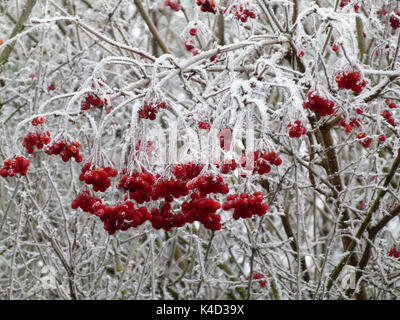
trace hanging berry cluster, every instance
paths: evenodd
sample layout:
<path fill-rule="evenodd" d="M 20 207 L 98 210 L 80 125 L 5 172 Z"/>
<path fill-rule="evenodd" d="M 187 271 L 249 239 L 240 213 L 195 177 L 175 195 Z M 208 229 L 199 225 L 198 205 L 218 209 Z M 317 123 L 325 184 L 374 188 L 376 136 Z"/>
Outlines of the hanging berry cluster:
<path fill-rule="evenodd" d="M 190 52 L 194 49 L 194 41 L 191 39 L 184 41 L 184 45 L 186 50 Z"/>
<path fill-rule="evenodd" d="M 332 115 L 334 112 L 334 102 L 323 98 L 318 95 L 313 93 L 311 90 L 308 94 L 308 101 L 303 103 L 303 108 L 318 112 L 321 117 L 329 115 Z"/>
<path fill-rule="evenodd" d="M 223 203 L 222 209 L 226 211 L 234 209 L 233 218 L 237 220 L 242 217 L 243 219 L 252 217 L 254 215 L 263 216 L 267 212 L 268 208 L 267 204 L 262 203 L 264 199 L 264 195 L 260 192 L 254 192 L 254 194 L 250 195 L 246 193 L 238 194 L 232 194 L 227 196 L 227 201 Z"/>
<path fill-rule="evenodd" d="M 391 26 L 394 31 L 400 27 L 400 11 L 396 11 L 392 13 L 389 19 L 390 26 Z"/>
<path fill-rule="evenodd" d="M 127 174 L 127 170 L 123 169 L 121 178 L 118 184 L 117 188 L 123 189 L 129 193 L 129 197 L 135 201 L 140 204 L 150 201 L 152 191 L 152 187 L 156 180 L 156 178 L 150 173 L 143 169 L 141 173 L 135 170 L 129 175 Z"/>
<path fill-rule="evenodd" d="M 197 164 L 193 162 L 187 162 L 189 163 L 181 164 L 175 164 L 172 170 L 172 173 L 177 179 L 182 180 L 187 182 L 198 176 L 202 170 L 204 166 L 200 164 Z"/>
<path fill-rule="evenodd" d="M 30 164 L 30 160 L 25 158 L 22 156 L 15 156 L 12 160 L 8 159 L 4 160 L 3 166 L 0 170 L 0 176 L 5 177 L 13 177 L 18 172 L 21 176 L 25 176 L 27 172 L 28 168 Z"/>
<path fill-rule="evenodd" d="M 41 149 L 47 144 L 50 142 L 50 134 L 48 130 L 46 133 L 37 133 L 39 132 L 31 133 L 27 133 L 24 137 L 22 144 L 22 146 L 26 148 L 27 153 L 32 154 L 34 151 L 34 147 Z"/>
<path fill-rule="evenodd" d="M 162 197 L 164 198 L 166 202 L 172 202 L 174 198 L 179 198 L 188 195 L 189 191 L 186 185 L 186 182 L 181 180 L 175 180 L 163 179 L 159 180 L 153 185 L 151 194 L 152 200 L 157 200 Z"/>
<path fill-rule="evenodd" d="M 372 142 L 372 139 L 367 137 L 367 135 L 365 133 L 361 132 L 357 134 L 356 139 L 357 139 L 359 144 L 363 146 L 365 148 L 369 148 Z"/>
<path fill-rule="evenodd" d="M 233 159 L 229 159 L 231 160 L 225 160 L 222 162 L 216 162 L 215 164 L 217 168 L 219 168 L 221 173 L 223 174 L 227 174 L 231 171 L 235 170 L 238 166 L 238 163 Z"/>
<path fill-rule="evenodd" d="M 391 109 L 396 109 L 397 107 L 398 106 L 394 103 L 389 100 L 391 99 L 385 99 L 385 104 Z"/>
<path fill-rule="evenodd" d="M 240 162 L 242 167 L 245 168 L 251 167 L 251 161 L 253 161 L 253 174 L 257 173 L 261 175 L 268 173 L 272 170 L 270 165 L 280 166 L 282 163 L 282 159 L 277 156 L 276 152 L 272 152 L 268 153 L 264 150 L 258 150 L 251 153 L 246 156 L 243 156 Z"/>
<path fill-rule="evenodd" d="M 72 158 L 74 158 L 77 163 L 78 163 L 82 162 L 83 158 L 82 159 L 82 155 L 79 154 L 80 141 L 75 141 L 68 145 L 66 141 L 62 139 L 58 142 L 54 142 L 51 146 L 47 146 L 44 148 L 44 152 L 49 155 L 60 155 L 62 161 L 67 162 Z"/>
<path fill-rule="evenodd" d="M 32 120 L 31 124 L 34 126 L 37 126 L 44 123 L 45 122 L 45 118 L 41 116 L 37 117 L 36 117 Z"/>
<path fill-rule="evenodd" d="M 391 257 L 398 258 L 398 261 L 400 261 L 400 251 L 399 251 L 394 247 L 390 249 L 388 253 L 388 256 Z"/>
<path fill-rule="evenodd" d="M 256 14 L 255 9 L 249 8 L 249 4 L 250 3 L 246 2 L 246 6 L 240 5 L 234 5 L 230 8 L 229 13 L 234 15 L 236 19 L 244 23 L 246 23 L 247 22 L 249 18 L 254 19 L 256 18 Z M 224 13 L 228 10 L 226 9 L 225 9 Z"/>
<path fill-rule="evenodd" d="M 293 125 L 290 122 L 289 125 L 286 127 L 289 128 L 289 137 L 294 138 L 298 138 L 307 133 L 307 129 L 303 126 L 299 120 L 296 120 Z"/>
<path fill-rule="evenodd" d="M 151 209 L 151 214 L 150 221 L 153 228 L 158 229 L 165 229 L 163 230 L 168 231 L 174 228 L 178 228 L 184 226 L 186 222 L 184 214 L 180 213 L 173 213 L 171 210 L 171 205 L 167 202 L 162 205 L 161 209 L 155 208 Z"/>
<path fill-rule="evenodd" d="M 89 110 L 92 106 L 97 107 L 101 107 L 103 106 L 103 102 L 97 95 L 92 93 L 88 93 L 84 99 L 85 100 L 81 101 L 81 109 L 82 111 Z"/>
<path fill-rule="evenodd" d="M 384 110 L 381 114 L 381 115 L 385 120 L 388 123 L 394 127 L 396 127 L 397 124 L 396 123 L 391 112 L 387 110 Z"/>
<path fill-rule="evenodd" d="M 93 190 L 96 191 L 105 192 L 109 186 L 110 188 L 111 182 L 110 177 L 115 177 L 118 175 L 118 171 L 109 167 L 102 167 L 91 169 L 92 163 L 88 162 L 84 164 L 81 170 L 81 173 L 79 177 L 79 180 L 84 182 L 89 185 L 93 185 Z"/>
<path fill-rule="evenodd" d="M 101 201 L 100 199 L 92 197 L 89 192 L 90 191 L 83 191 L 82 193 L 78 194 L 78 196 L 73 200 L 71 204 L 71 208 L 75 210 L 79 208 L 80 208 L 85 212 L 92 214 L 94 214 L 94 211 L 93 206 L 96 202 Z"/>
<path fill-rule="evenodd" d="M 101 203 L 101 201 L 98 201 L 93 205 L 92 209 L 95 215 L 100 218 L 104 225 L 104 229 L 112 236 L 117 230 L 125 231 L 131 228 L 136 228 L 150 219 L 150 215 L 146 207 L 135 208 L 135 204 L 131 201 L 128 200 L 121 204 L 109 206 Z"/>
<path fill-rule="evenodd" d="M 104 224 L 104 228 L 109 234 L 113 234 L 117 231 L 139 226 L 149 220 L 154 228 L 168 231 L 197 221 L 207 229 L 214 230 L 221 230 L 221 217 L 216 213 L 221 207 L 221 203 L 207 196 L 212 193 L 228 194 L 229 190 L 228 185 L 224 183 L 223 178 L 210 171 L 200 174 L 204 166 L 193 162 L 182 164 L 175 164 L 171 170 L 176 179 L 160 178 L 160 174 L 154 175 L 142 168 L 140 171 L 136 170 L 128 174 L 127 169 L 123 169 L 121 178 L 116 188 L 126 190 L 128 195 L 122 204 L 112 205 L 103 204 L 101 200 L 92 196 L 88 190 L 82 192 L 70 203 L 73 209 L 81 208 L 83 211 L 98 216 Z M 256 215 L 261 216 L 265 214 L 268 208 L 266 204 L 262 204 L 264 197 L 262 193 L 256 191 L 253 195 L 241 194 L 230 195 L 224 205 L 224 211 L 235 207 L 234 218 L 246 218 Z M 93 191 L 99 191 L 103 192 L 111 185 L 109 177 L 117 176 L 117 171 L 109 167 L 105 168 L 96 168 L 89 162 L 82 167 L 80 180 L 93 186 Z M 160 208 L 152 208 L 149 213 L 146 207 L 135 208 L 133 200 L 140 204 L 146 202 L 158 200 L 163 197 L 165 201 Z M 263 159 L 271 164 L 280 165 L 281 161 L 275 152 L 268 153 L 264 152 L 257 152 Z M 181 212 L 174 213 L 171 206 L 173 199 L 190 195 L 190 199 L 183 202 L 181 206 Z M 233 160 L 230 164 L 232 170 L 236 169 L 237 163 Z"/>
<path fill-rule="evenodd" d="M 200 192 L 200 196 L 204 198 L 206 194 L 215 193 L 227 194 L 229 191 L 228 185 L 224 183 L 223 178 L 210 172 L 206 172 L 206 173 L 198 176 L 191 180 L 187 183 L 187 187 L 191 190 L 196 189 Z"/>
<path fill-rule="evenodd" d="M 179 11 L 180 9 L 180 4 L 177 0 L 177 2 L 174 2 L 170 0 L 165 0 L 165 6 L 167 6 L 171 8 L 171 9 L 175 11 Z"/>
<path fill-rule="evenodd" d="M 185 216 L 185 220 L 189 223 L 193 223 L 195 221 L 202 223 L 206 229 L 217 230 L 221 230 L 221 217 L 215 212 L 221 208 L 221 204 L 211 198 L 206 198 L 200 197 L 200 195 L 196 193 L 191 193 L 191 201 L 182 203 L 182 211 Z"/>
<path fill-rule="evenodd" d="M 198 6 L 200 6 L 201 11 L 204 12 L 216 13 L 215 4 L 215 0 L 197 0 L 196 2 Z"/>
<path fill-rule="evenodd" d="M 340 126 L 344 128 L 346 133 L 351 133 L 354 128 L 355 127 L 359 127 L 361 124 L 361 120 L 357 118 L 357 119 L 354 118 L 350 119 L 348 123 L 347 124 L 346 120 L 342 118 L 339 122 L 339 126 Z"/>
<path fill-rule="evenodd" d="M 263 288 L 266 286 L 267 282 L 265 280 L 261 280 L 261 279 L 265 279 L 266 278 L 262 275 L 256 272 L 254 272 L 253 275 L 253 280 L 260 280 L 259 283 L 260 287 Z M 250 276 L 248 276 L 247 275 L 246 280 L 249 280 L 250 278 Z"/>
<path fill-rule="evenodd" d="M 199 121 L 198 124 L 198 128 L 204 130 L 210 131 L 211 127 L 209 123 L 207 122 Z"/>
<path fill-rule="evenodd" d="M 356 93 L 360 93 L 366 85 L 366 81 L 364 80 L 360 81 L 361 77 L 359 72 L 345 71 L 336 74 L 335 80 L 337 83 L 339 89 L 350 89 L 354 92 Z"/>
<path fill-rule="evenodd" d="M 160 101 L 162 102 L 151 102 L 148 104 L 143 106 L 141 110 L 139 110 L 139 117 L 143 119 L 147 119 L 154 120 L 156 119 L 156 114 L 158 113 L 159 109 L 166 109 L 167 107 L 167 105 L 165 101 Z"/>

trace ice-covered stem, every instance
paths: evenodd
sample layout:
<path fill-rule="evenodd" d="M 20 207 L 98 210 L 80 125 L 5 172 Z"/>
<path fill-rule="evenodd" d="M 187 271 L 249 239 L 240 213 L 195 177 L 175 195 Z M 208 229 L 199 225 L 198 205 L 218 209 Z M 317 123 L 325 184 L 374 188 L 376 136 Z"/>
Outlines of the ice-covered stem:
<path fill-rule="evenodd" d="M 340 205 L 339 196 L 343 189 L 343 185 L 339 174 L 340 170 L 336 152 L 334 148 L 334 143 L 331 132 L 331 126 L 321 125 L 316 135 L 317 140 L 324 146 L 325 152 L 325 158 L 323 162 L 323 165 L 328 175 L 328 179 L 330 183 L 334 186 L 333 195 L 337 202 L 336 208 L 338 216 L 340 213 L 340 218 L 339 225 L 342 230 L 346 230 L 347 228 L 350 217 L 349 213 L 347 209 L 345 209 L 341 212 L 339 212 Z M 353 240 L 351 236 L 345 234 L 342 238 L 342 243 L 344 251 L 347 252 Z M 358 266 L 358 260 L 356 255 L 351 253 L 348 258 L 349 258 L 349 264 L 352 266 Z M 360 295 L 357 297 L 360 299 L 365 299 L 364 288 L 362 288 Z M 318 114 L 316 118 L 320 118 Z"/>
<path fill-rule="evenodd" d="M 294 25 L 297 19 L 298 13 L 298 0 L 293 0 L 293 8 L 292 21 L 292 25 Z"/>
<path fill-rule="evenodd" d="M 169 50 L 162 39 L 161 38 L 159 33 L 153 22 L 147 12 L 144 8 L 140 0 L 134 0 L 134 2 L 140 14 L 144 20 L 153 36 L 155 40 L 165 54 L 170 54 Z"/>
<path fill-rule="evenodd" d="M 300 72 L 303 73 L 305 72 L 305 67 L 303 63 L 299 57 L 297 55 L 297 50 L 294 42 L 291 38 L 291 36 L 287 34 L 279 22 L 277 17 L 275 15 L 271 7 L 271 4 L 267 1 L 263 0 L 264 5 L 270 17 L 281 34 L 286 36 L 288 38 L 290 46 L 291 46 L 293 54 L 295 58 Z M 293 30 L 292 34 L 295 31 Z"/>
<path fill-rule="evenodd" d="M 287 212 L 286 207 L 284 211 L 285 214 L 280 216 L 282 224 L 284 228 L 286 235 L 288 239 L 291 239 L 290 244 L 295 256 L 295 259 L 297 259 L 298 245 L 291 226 L 290 223 L 289 216 Z M 309 274 L 304 256 L 303 255 L 300 259 L 300 265 L 302 277 L 305 282 L 307 282 L 311 279 Z M 261 179 L 261 180 L 257 182 L 261 185 L 260 186 L 268 192 L 270 191 L 268 180 L 264 179 Z"/>
<path fill-rule="evenodd" d="M 357 269 L 356 276 L 356 283 L 360 279 L 362 272 L 367 265 L 371 256 L 371 249 L 374 241 L 376 237 L 380 230 L 388 224 L 393 218 L 397 217 L 400 213 L 400 206 L 398 205 L 387 215 L 380 220 L 376 225 L 368 229 L 368 240 L 361 259 Z M 349 296 L 352 296 L 354 292 L 354 289 L 350 289 L 345 293 Z"/>
<path fill-rule="evenodd" d="M 298 247 L 297 242 L 292 230 L 290 223 L 288 214 L 285 211 L 285 214 L 281 216 L 281 221 L 288 239 L 293 239 L 290 241 L 290 245 L 297 259 L 297 257 Z M 304 256 L 301 256 L 300 263 L 301 271 L 303 280 L 307 282 L 311 279 L 309 274 Z"/>
<path fill-rule="evenodd" d="M 356 17 L 356 22 L 357 40 L 358 46 L 360 54 L 360 61 L 362 61 L 363 56 L 365 53 L 365 42 L 363 34 L 363 25 L 362 21 L 360 17 Z"/>
<path fill-rule="evenodd" d="M 35 5 L 37 1 L 38 0 L 27 0 L 22 10 L 22 12 L 10 36 L 10 39 L 14 37 L 23 30 L 25 22 L 26 22 L 30 15 L 32 10 Z M 16 41 L 14 41 L 10 44 L 6 45 L 0 55 L 0 72 L 1 74 L 4 64 L 6 64 L 10 55 L 14 48 Z"/>
<path fill-rule="evenodd" d="M 339 172 L 339 165 L 336 152 L 334 147 L 334 143 L 331 132 L 331 127 L 323 125 L 319 127 L 318 133 L 316 136 L 317 140 L 324 146 L 325 150 L 325 159 L 323 165 L 329 177 L 328 178 L 329 182 L 334 186 L 333 197 L 337 200 L 340 194 L 343 190 L 343 186 Z M 346 229 L 348 221 L 350 217 L 348 211 L 344 209 L 340 222 L 340 226 L 342 229 Z M 346 250 L 351 240 L 352 239 L 346 236 L 342 238 L 344 250 Z M 341 205 L 338 203 L 337 208 Z"/>
<path fill-rule="evenodd" d="M 218 17 L 218 30 L 219 44 L 222 46 L 226 45 L 225 44 L 225 33 L 224 20 L 224 16 L 222 12 L 221 12 Z"/>
<path fill-rule="evenodd" d="M 383 186 L 379 191 L 376 199 L 369 210 L 366 216 L 362 222 L 355 236 L 351 241 L 347 248 L 346 253 L 339 263 L 330 274 L 329 279 L 326 290 L 328 291 L 332 288 L 333 283 L 338 277 L 343 268 L 347 263 L 355 248 L 359 239 L 368 226 L 374 212 L 379 208 L 380 202 L 383 197 L 387 192 L 387 188 L 395 173 L 400 163 L 400 158 L 396 157 L 389 172 L 386 177 Z M 381 224 L 377 223 L 380 228 Z M 376 232 L 377 232 L 381 229 L 377 229 Z M 398 215 L 397 211 L 394 212 Z"/>
<path fill-rule="evenodd" d="M 394 70 L 395 68 L 395 66 L 399 52 L 400 44 L 400 33 L 399 31 L 398 36 L 395 52 L 393 56 L 393 59 L 391 65 L 391 70 Z"/>

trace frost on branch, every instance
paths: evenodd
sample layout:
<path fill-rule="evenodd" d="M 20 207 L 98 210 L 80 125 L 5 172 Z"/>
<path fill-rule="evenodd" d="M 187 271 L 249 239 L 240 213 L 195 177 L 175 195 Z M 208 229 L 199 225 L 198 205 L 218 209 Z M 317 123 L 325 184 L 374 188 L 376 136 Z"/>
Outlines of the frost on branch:
<path fill-rule="evenodd" d="M 253 1 L 239 0 L 75 1 L 73 7 L 61 0 L 37 1 L 22 14 L 22 5 L 12 1 L 0 5 L 0 66 L 0 299 L 230 299 L 399 299 L 400 200 L 398 196 L 400 152 L 399 103 L 400 6 L 393 1 Z M 347 287 L 345 279 L 354 279 L 354 287 Z"/>

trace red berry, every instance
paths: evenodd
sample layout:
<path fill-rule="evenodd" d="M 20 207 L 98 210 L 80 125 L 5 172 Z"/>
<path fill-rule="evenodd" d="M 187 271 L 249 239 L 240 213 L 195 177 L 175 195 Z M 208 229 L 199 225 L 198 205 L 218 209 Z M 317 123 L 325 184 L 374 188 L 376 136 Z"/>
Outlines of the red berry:
<path fill-rule="evenodd" d="M 365 148 L 368 148 L 372 142 L 372 140 L 371 138 L 367 138 L 367 135 L 365 133 L 361 132 L 357 134 L 356 139 L 360 141 L 357 142 Z"/>
<path fill-rule="evenodd" d="M 34 118 L 31 123 L 33 126 L 37 126 L 44 123 L 45 121 L 44 117 L 40 116 L 35 118 Z"/>
<path fill-rule="evenodd" d="M 346 72 L 341 72 L 336 74 L 335 81 L 337 82 L 339 90 L 340 89 L 350 89 L 354 92 L 359 94 L 366 85 L 366 81 L 364 80 L 360 80 L 361 76 L 358 72 L 344 71 Z"/>
<path fill-rule="evenodd" d="M 386 136 L 383 134 L 382 134 L 378 136 L 378 140 L 381 142 L 384 142 L 386 140 Z"/>
<path fill-rule="evenodd" d="M 226 211 L 231 210 L 229 209 L 234 209 L 233 218 L 237 220 L 242 217 L 243 219 L 252 217 L 254 215 L 263 216 L 267 212 L 268 208 L 267 204 L 262 203 L 264 199 L 264 195 L 260 192 L 254 192 L 253 196 L 244 193 L 242 194 L 233 194 L 228 196 L 226 202 L 223 203 L 222 209 Z"/>
<path fill-rule="evenodd" d="M 326 99 L 324 99 L 316 94 L 314 94 L 312 90 L 308 94 L 308 101 L 303 103 L 303 108 L 312 110 L 313 111 L 318 111 L 321 117 L 328 115 L 332 115 L 334 112 L 334 102 Z"/>
<path fill-rule="evenodd" d="M 197 0 L 196 3 L 197 5 L 201 7 L 201 11 L 204 12 L 216 13 L 215 6 L 215 0 Z"/>
<path fill-rule="evenodd" d="M 190 35 L 192 36 L 196 36 L 197 30 L 196 28 L 191 28 L 189 31 Z"/>
<path fill-rule="evenodd" d="M 6 177 L 11 177 L 18 173 L 22 176 L 25 176 L 27 172 L 28 168 L 30 164 L 30 160 L 21 156 L 17 155 L 19 156 L 15 156 L 12 160 L 8 159 L 4 160 L 3 166 L 0 170 L 0 175 L 5 178 Z"/>

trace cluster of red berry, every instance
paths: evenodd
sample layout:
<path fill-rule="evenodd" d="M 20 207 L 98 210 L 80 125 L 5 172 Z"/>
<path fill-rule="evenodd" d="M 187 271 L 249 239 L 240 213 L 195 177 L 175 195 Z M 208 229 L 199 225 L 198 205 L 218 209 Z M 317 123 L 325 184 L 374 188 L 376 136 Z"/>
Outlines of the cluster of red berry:
<path fill-rule="evenodd" d="M 276 152 L 272 152 L 268 153 L 264 150 L 257 150 L 241 158 L 240 163 L 243 168 L 248 168 L 252 159 L 253 165 L 253 174 L 257 173 L 261 175 L 269 173 L 271 169 L 271 165 L 280 166 L 282 163 L 282 159 L 277 156 Z"/>
<path fill-rule="evenodd" d="M 41 116 L 37 117 L 35 117 L 31 122 L 31 123 L 33 126 L 37 126 L 44 123 L 45 122 L 45 118 Z"/>
<path fill-rule="evenodd" d="M 204 12 L 216 13 L 215 6 L 215 0 L 197 0 L 197 5 L 201 7 L 201 11 Z"/>
<path fill-rule="evenodd" d="M 93 185 L 93 190 L 96 191 L 105 192 L 108 187 L 110 187 L 111 183 L 110 177 L 115 177 L 118 175 L 118 171 L 109 167 L 102 167 L 91 169 L 92 163 L 88 162 L 84 164 L 81 170 L 81 173 L 79 177 L 79 180 L 84 182 L 89 185 Z"/>
<path fill-rule="evenodd" d="M 191 39 L 184 41 L 184 45 L 187 51 L 191 52 L 194 48 L 194 41 Z"/>
<path fill-rule="evenodd" d="M 357 118 L 353 118 L 349 120 L 349 122 L 348 124 L 344 118 L 342 118 L 339 122 L 339 126 L 340 126 L 344 128 L 346 133 L 351 133 L 354 128 L 355 127 L 359 127 L 361 124 L 361 120 Z"/>
<path fill-rule="evenodd" d="M 351 3 L 351 0 L 341 0 L 340 4 L 339 5 L 341 9 L 345 7 L 346 6 Z M 358 3 L 355 3 L 353 6 L 355 12 L 359 12 L 358 11 L 360 7 Z"/>
<path fill-rule="evenodd" d="M 400 251 L 399 251 L 394 247 L 390 249 L 388 253 L 388 256 L 391 257 L 398 258 L 398 261 L 400 261 Z"/>
<path fill-rule="evenodd" d="M 4 160 L 3 166 L 0 170 L 0 176 L 5 177 L 13 177 L 18 172 L 21 176 L 25 176 L 27 172 L 28 168 L 30 164 L 30 160 L 25 158 L 22 156 L 15 156 L 12 160 L 8 159 Z"/>
<path fill-rule="evenodd" d="M 150 215 L 146 207 L 135 208 L 135 204 L 131 201 L 128 200 L 121 204 L 114 205 L 110 206 L 103 204 L 99 201 L 93 204 L 92 209 L 95 215 L 99 217 L 104 224 L 104 229 L 112 236 L 117 230 L 125 231 L 132 227 L 135 228 L 149 220 L 150 220 Z"/>
<path fill-rule="evenodd" d="M 193 162 L 187 162 L 189 163 L 181 164 L 175 164 L 172 170 L 172 174 L 178 179 L 187 182 L 198 176 L 202 170 L 204 166 L 200 164 L 197 164 Z"/>
<path fill-rule="evenodd" d="M 384 110 L 381 114 L 382 117 L 385 118 L 385 121 L 394 127 L 396 127 L 397 124 L 396 123 L 391 112 L 387 110 Z"/>
<path fill-rule="evenodd" d="M 178 198 L 189 194 L 189 191 L 186 185 L 186 182 L 182 180 L 177 180 L 161 179 L 154 184 L 152 188 L 152 192 L 151 196 L 152 200 L 157 200 L 162 197 L 168 202 L 172 202 L 174 198 Z"/>
<path fill-rule="evenodd" d="M 156 114 L 158 113 L 159 109 L 166 109 L 167 107 L 167 105 L 165 101 L 161 101 L 163 102 L 150 102 L 150 103 L 143 106 L 141 110 L 139 110 L 139 117 L 143 119 L 147 119 L 154 120 L 156 119 Z"/>
<path fill-rule="evenodd" d="M 294 138 L 298 138 L 307 133 L 307 129 L 303 126 L 299 120 L 296 120 L 293 126 L 290 122 L 289 125 L 286 127 L 289 128 L 289 137 Z"/>
<path fill-rule="evenodd" d="M 103 102 L 97 95 L 90 93 L 88 93 L 84 99 L 85 100 L 81 101 L 81 109 L 82 111 L 89 110 L 92 106 L 97 107 L 101 107 L 103 106 Z"/>
<path fill-rule="evenodd" d="M 59 155 L 62 159 L 62 161 L 67 162 L 72 158 L 74 158 L 77 163 L 78 163 L 82 162 L 83 158 L 79 153 L 80 142 L 79 141 L 75 141 L 68 145 L 66 141 L 62 139 L 58 142 L 54 142 L 51 146 L 47 146 L 44 148 L 44 152 L 49 155 Z"/>
<path fill-rule="evenodd" d="M 129 197 L 134 200 L 140 204 L 150 201 L 150 197 L 152 192 L 152 187 L 155 183 L 156 179 L 152 174 L 143 169 L 141 173 L 135 170 L 128 176 L 126 169 L 123 169 L 121 178 L 118 184 L 117 189 L 123 189 L 129 193 Z"/>
<path fill-rule="evenodd" d="M 238 194 L 234 194 L 228 195 L 226 202 L 223 203 L 222 209 L 226 211 L 231 210 L 229 209 L 234 209 L 233 218 L 237 220 L 242 217 L 243 219 L 252 217 L 254 215 L 263 216 L 267 212 L 268 208 L 267 204 L 262 203 L 264 199 L 264 195 L 260 192 L 254 192 L 254 194 L 250 195 L 246 193 Z"/>
<path fill-rule="evenodd" d="M 398 106 L 394 103 L 389 100 L 391 99 L 385 99 L 385 102 L 388 107 L 392 109 L 398 108 L 396 107 Z"/>
<path fill-rule="evenodd" d="M 171 228 L 175 228 L 182 227 L 186 222 L 185 215 L 181 213 L 174 214 L 171 210 L 171 206 L 168 202 L 163 204 L 160 210 L 156 208 L 151 209 L 151 215 L 150 220 L 153 228 L 157 229 L 163 229 L 168 232 Z"/>
<path fill-rule="evenodd" d="M 255 19 L 256 17 L 256 13 L 254 9 L 249 9 L 241 5 L 240 6 L 234 5 L 233 5 L 230 10 L 229 13 L 234 15 L 236 19 L 242 21 L 240 22 L 246 23 L 248 19 L 248 18 Z M 249 4 L 247 1 L 246 6 L 249 6 Z M 228 10 L 226 9 L 225 9 L 224 13 Z"/>
<path fill-rule="evenodd" d="M 391 26 L 393 30 L 395 30 L 400 27 L 400 11 L 396 11 L 394 12 L 393 12 L 389 19 L 390 26 Z"/>
<path fill-rule="evenodd" d="M 198 124 L 198 128 L 201 129 L 205 130 L 210 131 L 211 127 L 211 125 L 207 122 L 199 121 Z"/>
<path fill-rule="evenodd" d="M 182 211 L 185 216 L 185 221 L 188 223 L 192 223 L 195 221 L 202 223 L 206 229 L 217 230 L 221 230 L 221 219 L 220 215 L 216 214 L 216 211 L 221 208 L 221 204 L 211 198 L 206 198 L 200 197 L 200 195 L 196 193 L 192 193 L 190 202 L 183 202 L 182 207 Z"/>
<path fill-rule="evenodd" d="M 378 141 L 382 142 L 386 141 L 386 137 L 385 134 L 380 134 L 378 137 Z"/>
<path fill-rule="evenodd" d="M 89 192 L 90 191 L 83 191 L 82 193 L 78 194 L 78 196 L 73 200 L 71 204 L 71 208 L 75 210 L 79 208 L 80 208 L 85 212 L 92 214 L 94 214 L 93 205 L 97 202 L 101 202 L 101 200 L 97 198 L 92 197 Z"/>
<path fill-rule="evenodd" d="M 259 280 L 260 280 L 259 282 L 260 287 L 264 288 L 266 286 L 267 282 L 265 280 L 261 280 L 259 279 L 265 279 L 263 278 L 265 277 L 260 274 L 256 272 L 254 272 L 253 275 L 253 280 Z M 247 275 L 246 280 L 249 280 L 250 278 L 250 276 L 248 276 Z"/>
<path fill-rule="evenodd" d="M 372 138 L 368 138 L 366 134 L 362 132 L 361 132 L 356 135 L 356 139 L 360 141 L 357 142 L 364 147 L 365 148 L 371 147 L 370 146 L 372 142 Z"/>
<path fill-rule="evenodd" d="M 194 178 L 187 183 L 187 187 L 191 190 L 195 189 L 199 190 L 201 197 L 205 197 L 205 195 L 212 193 L 218 193 L 227 194 L 229 191 L 228 185 L 224 183 L 223 179 L 221 176 L 213 174 L 212 172 L 207 172 L 204 174 L 202 174 Z"/>
<path fill-rule="evenodd" d="M 346 71 L 342 72 L 336 73 L 335 80 L 337 83 L 339 89 L 350 89 L 354 92 L 356 93 L 360 93 L 366 85 L 366 81 L 365 80 L 359 81 L 361 80 L 361 76 L 359 72 Z"/>
<path fill-rule="evenodd" d="M 50 142 L 50 132 L 48 131 L 45 133 L 27 133 L 24 137 L 22 144 L 26 149 L 27 153 L 32 154 L 34 151 L 34 147 L 41 149 L 47 144 Z"/>
<path fill-rule="evenodd" d="M 180 4 L 177 0 L 177 2 L 174 2 L 170 0 L 165 0 L 165 6 L 167 6 L 171 8 L 171 9 L 175 11 L 179 11 L 180 9 Z"/>
<path fill-rule="evenodd" d="M 237 162 L 233 159 L 229 159 L 231 160 L 225 160 L 222 162 L 216 162 L 215 164 L 217 168 L 219 168 L 221 173 L 223 174 L 227 174 L 231 171 L 235 170 L 238 166 Z"/>
<path fill-rule="evenodd" d="M 321 117 L 328 115 L 332 115 L 334 112 L 334 102 L 330 100 L 322 98 L 316 94 L 314 94 L 312 90 L 308 94 L 308 101 L 303 103 L 303 108 L 312 110 L 313 111 L 318 111 Z"/>

